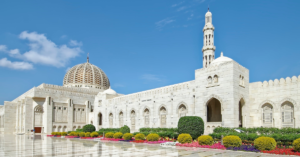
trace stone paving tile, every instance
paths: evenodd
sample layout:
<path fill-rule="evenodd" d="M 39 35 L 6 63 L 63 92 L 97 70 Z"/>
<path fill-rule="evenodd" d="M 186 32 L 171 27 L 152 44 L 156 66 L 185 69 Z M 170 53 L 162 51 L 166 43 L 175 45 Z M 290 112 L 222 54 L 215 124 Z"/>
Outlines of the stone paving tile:
<path fill-rule="evenodd" d="M 64 157 L 270 157 L 275 155 L 269 154 L 256 153 L 233 151 L 224 150 L 206 149 L 201 148 L 179 147 L 162 147 L 159 145 L 140 144 L 125 142 L 114 142 L 106 141 L 100 142 L 89 140 L 72 139 L 54 138 L 47 137 L 43 135 L 36 136 L 39 138 L 33 138 L 28 135 L 0 135 L 0 157 L 51 157 L 55 156 Z M 276 157 L 282 156 L 284 155 L 276 155 Z"/>

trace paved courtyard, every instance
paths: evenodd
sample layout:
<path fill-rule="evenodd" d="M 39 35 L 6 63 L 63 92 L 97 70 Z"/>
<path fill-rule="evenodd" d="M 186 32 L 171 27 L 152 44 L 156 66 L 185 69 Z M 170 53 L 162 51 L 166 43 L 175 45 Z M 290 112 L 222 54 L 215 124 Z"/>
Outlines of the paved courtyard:
<path fill-rule="evenodd" d="M 111 157 L 220 157 L 262 157 L 266 156 L 270 157 L 275 155 L 257 153 L 239 152 L 223 150 L 202 149 L 198 148 L 167 147 L 163 147 L 159 145 L 140 144 L 136 144 L 125 142 L 100 142 L 89 140 L 69 139 L 57 138 L 53 138 L 47 137 L 43 135 L 37 135 L 33 138 L 27 135 L 0 135 L 0 157 L 19 157 L 26 156 L 37 157 L 60 156 L 64 156 L 69 157 L 73 156 L 80 157 L 92 157 L 96 156 Z"/>

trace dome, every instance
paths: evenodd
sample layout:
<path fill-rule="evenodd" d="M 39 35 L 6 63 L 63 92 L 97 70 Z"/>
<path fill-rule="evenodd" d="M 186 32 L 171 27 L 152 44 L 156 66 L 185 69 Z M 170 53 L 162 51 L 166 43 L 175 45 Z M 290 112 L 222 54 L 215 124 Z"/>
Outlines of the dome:
<path fill-rule="evenodd" d="M 220 57 L 216 59 L 211 62 L 211 65 L 219 65 L 219 64 L 231 61 L 233 61 L 231 58 L 223 56 L 223 52 L 221 52 L 221 56 Z"/>
<path fill-rule="evenodd" d="M 110 88 L 106 90 L 102 93 L 106 94 L 115 95 L 117 94 L 114 90 L 109 87 Z"/>
<path fill-rule="evenodd" d="M 65 75 L 63 82 L 63 86 L 76 87 L 88 88 L 107 89 L 110 87 L 110 83 L 108 78 L 104 72 L 98 67 L 94 65 L 89 63 L 89 61 L 88 61 L 85 63 L 76 65 L 69 70 L 68 71 Z"/>
<path fill-rule="evenodd" d="M 212 16 L 212 14 L 208 9 L 208 12 L 204 15 L 207 17 L 208 16 Z"/>

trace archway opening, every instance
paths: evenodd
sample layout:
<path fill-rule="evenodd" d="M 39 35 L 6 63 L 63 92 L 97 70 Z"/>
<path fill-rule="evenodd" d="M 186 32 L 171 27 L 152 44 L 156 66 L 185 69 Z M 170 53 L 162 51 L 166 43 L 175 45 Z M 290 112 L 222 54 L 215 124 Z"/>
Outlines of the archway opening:
<path fill-rule="evenodd" d="M 122 127 L 123 127 L 123 114 L 122 110 L 119 114 L 119 126 Z"/>
<path fill-rule="evenodd" d="M 212 98 L 207 104 L 207 122 L 222 122 L 221 108 L 221 104 L 220 101 L 214 98 Z"/>
<path fill-rule="evenodd" d="M 167 127 L 166 126 L 166 120 L 167 116 L 166 118 L 167 112 L 165 107 L 161 107 L 160 110 L 160 120 L 161 128 Z"/>
<path fill-rule="evenodd" d="M 239 127 L 243 127 L 244 122 L 243 113 L 243 108 L 245 104 L 245 102 L 243 98 L 239 101 Z"/>
<path fill-rule="evenodd" d="M 41 105 L 37 105 L 34 109 L 34 127 L 35 133 L 41 133 L 43 125 L 43 106 Z"/>
<path fill-rule="evenodd" d="M 99 113 L 98 115 L 99 125 L 102 126 L 102 113 Z"/>
<path fill-rule="evenodd" d="M 178 108 L 179 117 L 183 117 L 186 116 L 187 110 L 186 106 L 183 104 L 181 104 Z"/>
<path fill-rule="evenodd" d="M 134 133 L 135 129 L 135 115 L 136 115 L 134 110 L 132 110 L 131 113 L 130 117 L 131 115 L 131 129 Z"/>

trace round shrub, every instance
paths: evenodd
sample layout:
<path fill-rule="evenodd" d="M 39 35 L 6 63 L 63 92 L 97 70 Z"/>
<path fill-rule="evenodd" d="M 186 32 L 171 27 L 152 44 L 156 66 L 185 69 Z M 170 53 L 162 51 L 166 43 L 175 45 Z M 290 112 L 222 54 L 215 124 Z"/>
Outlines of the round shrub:
<path fill-rule="evenodd" d="M 178 133 L 181 134 L 185 133 L 186 134 L 190 134 L 190 136 L 194 139 L 198 138 L 198 137 L 204 133 L 204 124 L 203 119 L 197 116 L 184 116 L 186 117 L 181 117 L 178 122 Z"/>
<path fill-rule="evenodd" d="M 100 135 L 96 132 L 93 132 L 89 135 L 92 137 L 98 137 Z"/>
<path fill-rule="evenodd" d="M 159 139 L 159 135 L 154 133 L 152 133 L 148 135 L 147 138 L 148 141 L 158 141 Z"/>
<path fill-rule="evenodd" d="M 81 137 L 85 137 L 85 133 L 84 132 L 80 132 L 79 135 Z"/>
<path fill-rule="evenodd" d="M 86 132 L 85 135 L 85 137 L 90 137 L 90 132 Z"/>
<path fill-rule="evenodd" d="M 223 139 L 223 143 L 226 148 L 229 147 L 240 147 L 242 144 L 242 140 L 237 136 L 232 135 L 228 136 L 225 136 Z"/>
<path fill-rule="evenodd" d="M 134 135 L 130 133 L 126 133 L 123 135 L 123 139 L 126 140 L 131 140 L 133 136 Z"/>
<path fill-rule="evenodd" d="M 71 136 L 74 136 L 74 132 L 71 132 L 67 135 Z"/>
<path fill-rule="evenodd" d="M 293 149 L 298 152 L 300 152 L 300 138 L 299 138 L 293 141 Z"/>
<path fill-rule="evenodd" d="M 61 132 L 55 132 L 57 133 L 55 134 L 60 136 L 61 134 Z"/>
<path fill-rule="evenodd" d="M 109 132 L 105 134 L 105 137 L 108 138 L 113 138 L 114 134 L 113 132 Z"/>
<path fill-rule="evenodd" d="M 187 143 L 191 143 L 192 141 L 193 140 L 191 135 L 189 134 L 188 134 L 182 133 L 184 134 L 180 134 L 178 137 L 178 142 L 182 144 Z"/>
<path fill-rule="evenodd" d="M 141 133 L 139 133 L 135 135 L 135 140 L 144 140 L 145 139 L 145 135 Z"/>
<path fill-rule="evenodd" d="M 82 130 L 84 132 L 94 132 L 95 130 L 95 126 L 91 124 L 88 124 L 84 126 Z"/>
<path fill-rule="evenodd" d="M 62 132 L 61 134 L 62 136 L 66 136 L 67 134 L 67 132 Z"/>
<path fill-rule="evenodd" d="M 130 129 L 127 125 L 123 125 L 125 126 L 121 127 L 120 132 L 122 132 L 123 134 L 127 133 L 130 133 Z"/>
<path fill-rule="evenodd" d="M 213 143 L 213 138 L 211 136 L 207 135 L 203 135 L 199 137 L 198 138 L 199 145 L 212 145 Z"/>
<path fill-rule="evenodd" d="M 254 146 L 259 150 L 274 150 L 276 146 L 276 142 L 274 138 L 268 137 L 260 137 L 254 140 Z"/>
<path fill-rule="evenodd" d="M 56 135 L 56 132 L 52 132 L 51 135 Z"/>
<path fill-rule="evenodd" d="M 112 136 L 116 139 L 121 139 L 123 135 L 121 132 L 118 132 L 116 133 Z"/>
<path fill-rule="evenodd" d="M 74 136 L 79 136 L 79 133 L 75 132 L 74 131 Z"/>

